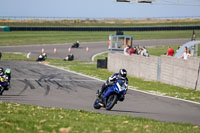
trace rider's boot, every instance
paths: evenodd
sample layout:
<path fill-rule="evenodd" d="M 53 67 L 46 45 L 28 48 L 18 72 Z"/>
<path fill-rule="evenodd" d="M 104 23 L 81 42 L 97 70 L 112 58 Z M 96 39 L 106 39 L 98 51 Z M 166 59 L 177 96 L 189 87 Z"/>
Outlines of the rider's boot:
<path fill-rule="evenodd" d="M 107 85 L 105 84 L 103 84 L 101 90 L 98 95 L 99 98 L 101 98 L 101 96 L 106 88 L 107 88 Z"/>

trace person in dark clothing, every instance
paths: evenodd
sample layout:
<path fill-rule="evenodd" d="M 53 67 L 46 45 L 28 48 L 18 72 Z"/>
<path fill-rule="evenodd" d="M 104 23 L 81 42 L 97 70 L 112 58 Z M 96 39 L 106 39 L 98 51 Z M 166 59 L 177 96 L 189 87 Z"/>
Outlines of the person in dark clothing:
<path fill-rule="evenodd" d="M 79 41 L 75 41 L 77 42 L 73 44 L 72 47 L 73 48 L 78 48 L 79 46 Z"/>

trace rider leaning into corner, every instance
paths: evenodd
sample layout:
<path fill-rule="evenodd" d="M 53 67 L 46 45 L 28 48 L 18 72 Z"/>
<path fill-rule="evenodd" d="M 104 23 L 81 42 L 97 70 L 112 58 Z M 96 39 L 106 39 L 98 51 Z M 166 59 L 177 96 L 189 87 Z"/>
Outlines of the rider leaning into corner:
<path fill-rule="evenodd" d="M 1 66 L 0 68 L 0 78 L 5 78 L 5 75 L 4 70 Z"/>
<path fill-rule="evenodd" d="M 11 74 L 10 69 L 6 69 L 6 71 L 4 71 L 3 67 L 0 67 L 0 78 L 4 78 L 5 79 L 9 82 L 10 82 L 11 76 Z"/>
<path fill-rule="evenodd" d="M 121 79 L 123 81 L 126 88 L 126 93 L 128 89 L 128 84 L 127 71 L 125 69 L 121 69 L 120 68 L 119 73 L 116 73 L 109 77 L 109 79 L 103 84 L 100 92 L 98 96 L 100 97 L 102 93 L 103 93 L 106 88 L 113 85 L 117 79 Z"/>

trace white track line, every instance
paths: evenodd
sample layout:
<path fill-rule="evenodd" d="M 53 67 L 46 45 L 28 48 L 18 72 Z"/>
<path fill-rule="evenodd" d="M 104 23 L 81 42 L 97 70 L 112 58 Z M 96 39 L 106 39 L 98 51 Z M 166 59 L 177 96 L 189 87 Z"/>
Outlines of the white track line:
<path fill-rule="evenodd" d="M 94 61 L 95 57 L 102 54 L 110 52 L 108 51 L 103 51 L 105 52 L 98 53 L 92 56 L 92 61 Z"/>
<path fill-rule="evenodd" d="M 154 94 L 140 90 L 135 89 L 133 88 L 129 88 L 129 90 L 131 90 L 147 94 L 154 96 L 162 97 L 172 99 L 186 102 L 195 104 L 200 105 L 200 103 L 198 102 L 196 102 L 188 100 L 178 98 L 167 96 L 165 96 Z M 57 67 L 52 65 L 41 63 L 41 64 L 51 67 L 65 71 L 75 74 L 79 75 L 93 79 L 103 82 L 105 82 L 105 80 L 97 79 L 99 78 L 89 76 L 84 74 L 72 71 Z"/>

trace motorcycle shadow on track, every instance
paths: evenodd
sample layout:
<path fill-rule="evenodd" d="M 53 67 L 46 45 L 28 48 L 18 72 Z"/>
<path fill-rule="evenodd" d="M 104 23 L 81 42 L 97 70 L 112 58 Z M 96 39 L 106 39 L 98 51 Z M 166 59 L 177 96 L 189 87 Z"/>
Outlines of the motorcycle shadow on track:
<path fill-rule="evenodd" d="M 116 112 L 127 113 L 138 114 L 142 113 L 140 114 L 157 114 L 159 113 L 146 112 L 135 111 L 125 110 L 111 110 L 111 112 Z"/>
<path fill-rule="evenodd" d="M 13 95 L 5 94 L 1 96 L 0 99 L 2 101 L 28 101 L 24 99 L 21 99 L 25 97 L 25 95 Z"/>

